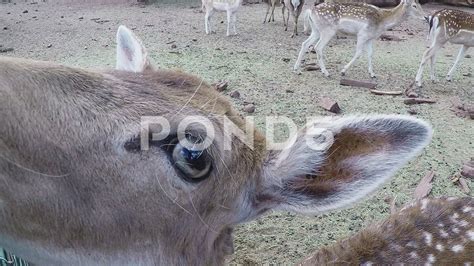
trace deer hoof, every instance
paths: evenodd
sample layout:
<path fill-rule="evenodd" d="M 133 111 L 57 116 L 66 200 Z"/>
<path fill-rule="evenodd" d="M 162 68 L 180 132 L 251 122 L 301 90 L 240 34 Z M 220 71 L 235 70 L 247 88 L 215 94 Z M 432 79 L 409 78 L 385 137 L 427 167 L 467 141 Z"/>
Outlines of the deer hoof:
<path fill-rule="evenodd" d="M 422 85 L 421 81 L 416 81 L 415 83 L 417 88 L 421 88 L 422 86 Z"/>
<path fill-rule="evenodd" d="M 297 69 L 292 71 L 294 72 L 293 73 L 296 75 L 301 75 L 302 74 L 301 70 Z"/>
<path fill-rule="evenodd" d="M 344 70 L 342 71 L 341 72 L 341 76 L 345 76 L 345 70 Z"/>
<path fill-rule="evenodd" d="M 449 83 L 450 82 L 452 81 L 452 78 L 449 76 L 447 76 L 446 79 Z"/>
<path fill-rule="evenodd" d="M 377 78 L 375 77 L 377 76 L 373 73 L 369 75 L 371 76 L 370 77 L 373 79 Z"/>

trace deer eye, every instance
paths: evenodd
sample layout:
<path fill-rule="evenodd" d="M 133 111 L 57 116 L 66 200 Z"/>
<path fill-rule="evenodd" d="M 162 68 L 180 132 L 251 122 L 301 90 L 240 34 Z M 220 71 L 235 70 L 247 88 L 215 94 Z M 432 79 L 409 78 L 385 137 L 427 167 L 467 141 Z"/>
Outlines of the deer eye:
<path fill-rule="evenodd" d="M 417 5 L 415 4 L 412 5 L 413 8 L 417 8 Z"/>
<path fill-rule="evenodd" d="M 186 180 L 192 182 L 202 181 L 208 177 L 212 169 L 211 161 L 208 155 L 206 150 L 195 150 L 189 149 L 183 146 L 179 143 L 175 143 L 172 149 L 171 155 L 172 161 L 177 170 L 180 171 Z"/>

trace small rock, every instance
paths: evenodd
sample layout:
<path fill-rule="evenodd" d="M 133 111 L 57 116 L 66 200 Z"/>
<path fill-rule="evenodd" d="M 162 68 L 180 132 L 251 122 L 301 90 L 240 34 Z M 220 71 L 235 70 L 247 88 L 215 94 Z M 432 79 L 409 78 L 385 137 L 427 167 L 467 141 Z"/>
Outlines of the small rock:
<path fill-rule="evenodd" d="M 3 30 L 8 30 L 8 27 L 3 27 Z"/>
<path fill-rule="evenodd" d="M 222 49 L 218 47 L 216 48 L 215 49 L 215 50 L 220 51 Z"/>
<path fill-rule="evenodd" d="M 0 48 L 0 53 L 5 53 L 9 52 L 14 51 L 14 48 L 9 47 L 7 48 Z"/>
<path fill-rule="evenodd" d="M 64 18 L 64 16 L 59 17 L 62 18 Z"/>
<path fill-rule="evenodd" d="M 214 84 L 213 84 L 217 91 L 220 92 L 224 91 L 227 87 L 228 86 L 228 82 L 226 81 L 219 81 L 218 83 Z"/>
<path fill-rule="evenodd" d="M 52 46 L 52 44 L 49 44 L 45 47 L 47 48 L 51 48 Z"/>
<path fill-rule="evenodd" d="M 450 54 L 446 54 L 445 57 L 452 57 L 454 56 Z"/>
<path fill-rule="evenodd" d="M 469 115 L 470 119 L 474 119 L 474 106 L 470 106 L 466 108 Z"/>
<path fill-rule="evenodd" d="M 412 115 L 414 115 L 418 114 L 418 111 L 417 111 L 413 109 L 408 109 L 407 112 Z"/>
<path fill-rule="evenodd" d="M 320 67 L 318 66 L 309 65 L 305 67 L 305 70 L 308 71 L 316 71 L 320 70 Z"/>
<path fill-rule="evenodd" d="M 291 61 L 290 60 L 290 58 L 282 58 L 282 61 L 287 62 Z"/>
<path fill-rule="evenodd" d="M 25 14 L 28 13 L 28 10 L 25 10 L 21 13 Z"/>
<path fill-rule="evenodd" d="M 80 16 L 82 17 L 77 18 L 80 20 L 84 19 L 84 17 Z"/>
<path fill-rule="evenodd" d="M 471 58 L 472 56 L 468 54 L 469 55 L 465 55 L 465 58 Z"/>
<path fill-rule="evenodd" d="M 255 111 L 255 105 L 253 104 L 249 104 L 245 105 L 243 110 L 248 113 L 254 113 Z"/>
<path fill-rule="evenodd" d="M 177 45 L 176 44 L 172 44 L 171 47 L 173 49 L 177 48 Z"/>
<path fill-rule="evenodd" d="M 198 40 L 196 39 L 192 39 L 192 41 L 196 42 Z"/>
<path fill-rule="evenodd" d="M 332 99 L 327 97 L 324 97 L 320 100 L 319 105 L 319 106 L 328 111 L 334 113 L 340 113 L 341 110 L 338 104 L 335 100 Z"/>
<path fill-rule="evenodd" d="M 239 99 L 241 95 L 240 95 L 239 91 L 234 91 L 230 93 L 230 97 L 233 98 Z"/>
<path fill-rule="evenodd" d="M 473 178 L 474 180 L 474 158 L 471 158 L 471 160 L 463 164 L 461 174 L 462 175 L 467 178 Z"/>
<path fill-rule="evenodd" d="M 38 17 L 36 16 L 31 17 L 34 19 L 35 19 Z"/>
<path fill-rule="evenodd" d="M 471 77 L 473 75 L 470 73 L 464 73 L 463 76 L 467 77 Z"/>
<path fill-rule="evenodd" d="M 285 89 L 287 90 L 284 92 L 289 93 L 294 93 L 294 91 L 289 89 Z"/>

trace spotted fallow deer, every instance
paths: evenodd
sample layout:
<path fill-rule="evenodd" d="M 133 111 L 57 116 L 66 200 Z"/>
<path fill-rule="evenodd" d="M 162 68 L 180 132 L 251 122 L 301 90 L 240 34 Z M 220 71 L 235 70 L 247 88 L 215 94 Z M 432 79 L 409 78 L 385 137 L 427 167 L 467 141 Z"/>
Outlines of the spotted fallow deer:
<path fill-rule="evenodd" d="M 227 15 L 227 31 L 226 35 L 229 36 L 233 35 L 237 35 L 236 26 L 236 19 L 237 21 L 236 15 L 237 11 L 242 4 L 242 0 L 202 0 L 202 6 L 205 11 L 205 28 L 206 34 L 214 33 L 212 32 L 211 18 L 215 11 L 225 11 Z M 233 30 L 233 33 L 230 32 Z"/>
<path fill-rule="evenodd" d="M 200 78 L 181 72 L 154 68 L 147 57 L 147 52 L 137 37 L 122 25 L 117 32 L 117 69 L 100 72 L 23 59 L 0 57 L 0 222 L 0 246 L 37 265 L 223 265 L 225 256 L 233 252 L 232 231 L 237 224 L 255 219 L 271 210 L 282 210 L 308 214 L 318 214 L 352 205 L 366 197 L 388 182 L 398 169 L 414 158 L 431 141 L 432 129 L 425 121 L 406 116 L 386 115 L 353 116 L 312 120 L 294 136 L 293 141 L 283 149 L 270 149 L 264 136 L 252 128 L 231 106 L 227 99 Z M 197 121 L 209 121 L 214 137 L 207 147 L 199 148 L 182 144 L 181 139 L 197 144 L 206 133 Z M 250 133 L 253 145 L 237 134 L 230 134 L 225 128 L 234 128 Z M 166 120 L 169 124 L 142 124 L 151 116 Z M 180 126 L 186 119 L 199 119 L 185 127 Z"/>
<path fill-rule="evenodd" d="M 446 78 L 448 81 L 452 81 L 452 75 L 456 67 L 463 57 L 468 48 L 474 46 L 474 14 L 458 10 L 444 9 L 434 13 L 428 20 L 430 27 L 430 35 L 431 44 L 429 48 L 424 52 L 422 60 L 416 76 L 416 85 L 421 88 L 422 84 L 423 67 L 430 58 L 430 77 L 432 81 L 436 81 L 435 70 L 436 53 L 448 42 L 462 45 L 457 57 L 453 65 L 449 71 Z"/>
<path fill-rule="evenodd" d="M 383 9 L 372 5 L 356 3 L 332 3 L 326 2 L 313 7 L 304 12 L 305 21 L 307 19 L 312 30 L 311 34 L 307 40 L 303 42 L 296 62 L 294 66 L 294 71 L 298 71 L 302 60 L 311 45 L 315 45 L 315 49 L 318 56 L 318 60 L 322 73 L 329 78 L 329 73 L 326 68 L 324 62 L 323 50 L 337 32 L 357 36 L 357 44 L 355 54 L 350 62 L 343 67 L 341 74 L 344 75 L 349 68 L 362 54 L 365 48 L 368 56 L 368 70 L 371 77 L 375 77 L 372 64 L 372 55 L 373 51 L 372 46 L 373 40 L 378 38 L 385 31 L 398 25 L 409 17 L 414 17 L 425 18 L 420 4 L 415 0 L 402 0 L 399 5 L 391 9 Z"/>
<path fill-rule="evenodd" d="M 443 197 L 431 199 L 427 198 L 412 203 L 406 206 L 399 211 L 392 214 L 384 221 L 370 226 L 350 237 L 318 251 L 304 259 L 299 265 L 421 265 L 472 265 L 474 261 L 474 201 L 473 197 L 455 198 L 449 198 Z"/>
<path fill-rule="evenodd" d="M 293 19 L 294 25 L 294 27 L 293 32 L 291 36 L 291 38 L 295 37 L 298 33 L 297 26 L 299 17 L 302 11 L 303 7 L 305 3 L 305 0 L 283 0 L 284 6 L 282 10 L 283 19 L 284 21 L 285 31 L 289 30 L 288 29 L 290 13 Z M 285 8 L 287 11 L 287 16 L 285 20 L 285 17 Z"/>

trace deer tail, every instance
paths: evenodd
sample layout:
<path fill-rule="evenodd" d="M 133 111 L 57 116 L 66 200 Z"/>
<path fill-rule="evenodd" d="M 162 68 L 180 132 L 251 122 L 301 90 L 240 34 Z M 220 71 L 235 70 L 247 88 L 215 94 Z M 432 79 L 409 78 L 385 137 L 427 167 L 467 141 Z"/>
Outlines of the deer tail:
<path fill-rule="evenodd" d="M 297 12 L 298 7 L 299 7 L 301 2 L 299 1 L 301 0 L 291 0 L 291 2 L 293 6 L 295 12 Z"/>
<path fill-rule="evenodd" d="M 438 27 L 439 21 L 438 17 L 436 16 L 427 16 L 429 17 L 425 17 L 429 24 L 429 33 L 427 37 L 428 40 L 433 40 L 434 36 L 435 29 Z"/>

